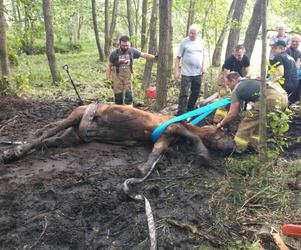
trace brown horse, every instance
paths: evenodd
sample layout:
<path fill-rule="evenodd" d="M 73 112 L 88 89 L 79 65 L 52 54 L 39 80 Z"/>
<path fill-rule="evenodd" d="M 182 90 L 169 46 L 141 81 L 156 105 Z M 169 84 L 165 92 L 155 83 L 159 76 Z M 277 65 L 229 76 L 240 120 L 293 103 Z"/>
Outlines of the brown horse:
<path fill-rule="evenodd" d="M 138 142 L 151 141 L 151 133 L 159 125 L 172 118 L 172 116 L 148 112 L 127 106 L 111 104 L 91 104 L 86 106 L 81 106 L 75 109 L 66 119 L 50 124 L 39 130 L 35 134 L 36 138 L 25 144 L 18 146 L 11 150 L 4 153 L 0 160 L 0 162 L 7 163 L 20 158 L 34 148 L 38 148 L 43 146 L 52 147 L 64 145 L 71 145 L 94 140 L 109 143 L 128 145 L 133 145 Z M 224 135 L 223 131 L 219 130 L 214 126 L 207 126 L 201 127 L 190 125 L 185 122 L 171 124 L 155 143 L 152 151 L 146 163 L 138 167 L 139 171 L 143 174 L 147 172 L 156 160 L 168 147 L 171 143 L 175 142 L 177 138 L 183 137 L 191 141 L 195 148 L 196 153 L 196 157 L 200 158 L 202 163 L 210 164 L 210 157 L 206 146 L 213 149 L 226 152 L 233 148 L 233 141 Z"/>

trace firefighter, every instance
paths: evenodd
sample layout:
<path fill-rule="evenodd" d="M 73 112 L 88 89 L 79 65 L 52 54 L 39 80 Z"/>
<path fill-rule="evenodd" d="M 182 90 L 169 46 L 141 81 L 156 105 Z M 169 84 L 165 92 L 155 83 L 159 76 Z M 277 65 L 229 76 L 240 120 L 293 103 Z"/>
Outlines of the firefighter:
<path fill-rule="evenodd" d="M 236 146 L 236 151 L 240 153 L 246 150 L 250 146 L 257 150 L 258 150 L 259 136 L 259 119 L 260 105 L 259 98 L 261 81 L 257 79 L 241 79 L 240 75 L 236 72 L 230 72 L 226 77 L 226 85 L 232 90 L 231 95 L 231 104 L 230 109 L 225 118 L 217 124 L 218 128 L 222 127 L 228 123 L 239 114 L 240 106 L 241 102 L 245 102 L 250 103 L 251 109 L 247 111 L 239 126 L 234 139 Z M 267 113 L 279 108 L 283 110 L 288 106 L 288 96 L 281 86 L 277 83 L 267 82 L 266 93 Z"/>

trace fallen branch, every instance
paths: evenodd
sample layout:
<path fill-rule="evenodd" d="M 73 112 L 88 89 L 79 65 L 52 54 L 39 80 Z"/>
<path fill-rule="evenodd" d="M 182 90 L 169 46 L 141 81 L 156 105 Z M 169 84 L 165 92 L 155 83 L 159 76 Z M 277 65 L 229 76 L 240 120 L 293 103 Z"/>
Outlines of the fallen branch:
<path fill-rule="evenodd" d="M 18 115 L 17 115 L 12 118 L 8 120 L 3 124 L 0 125 L 0 134 L 4 128 L 8 126 L 11 122 L 16 121 L 14 120 L 20 116 Z"/>
<path fill-rule="evenodd" d="M 168 219 L 166 220 L 169 224 L 180 227 L 181 228 L 189 230 L 191 232 L 196 235 L 209 241 L 210 241 L 211 244 L 216 245 L 221 245 L 221 243 L 219 242 L 214 238 L 206 234 L 199 231 L 195 226 L 187 224 L 177 220 L 172 219 Z"/>
<path fill-rule="evenodd" d="M 31 249 L 33 249 L 36 245 L 37 247 L 37 245 L 40 241 L 45 233 L 48 226 L 48 223 L 47 216 L 44 216 L 44 219 L 43 230 L 38 239 L 30 248 Z"/>

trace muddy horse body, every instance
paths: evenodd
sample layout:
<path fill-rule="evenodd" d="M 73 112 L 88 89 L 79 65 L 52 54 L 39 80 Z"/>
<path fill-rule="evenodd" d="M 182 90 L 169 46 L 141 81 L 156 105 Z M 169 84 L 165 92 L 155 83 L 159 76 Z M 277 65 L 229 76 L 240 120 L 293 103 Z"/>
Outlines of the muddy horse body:
<path fill-rule="evenodd" d="M 50 147 L 52 146 L 71 145 L 94 140 L 109 143 L 128 145 L 132 145 L 137 142 L 151 141 L 151 132 L 158 126 L 173 117 L 171 116 L 148 112 L 127 106 L 111 104 L 92 104 L 85 106 L 81 106 L 73 110 L 71 114 L 65 119 L 48 125 L 41 129 L 35 134 L 36 138 L 32 139 L 31 142 L 18 146 L 12 150 L 5 152 L 0 161 L 6 163 L 18 159 L 31 150 L 37 148 L 44 146 Z M 171 124 L 155 143 L 152 151 L 148 158 L 147 162 L 138 167 L 142 174 L 145 174 L 153 163 L 168 147 L 173 142 L 179 137 L 183 137 L 191 141 L 195 148 L 196 156 L 203 160 L 200 162 L 210 162 L 209 154 L 206 146 L 221 151 L 227 151 L 232 148 L 233 144 L 231 140 L 225 136 L 222 131 L 218 130 L 215 126 L 209 126 L 199 127 L 187 124 L 186 122 Z"/>

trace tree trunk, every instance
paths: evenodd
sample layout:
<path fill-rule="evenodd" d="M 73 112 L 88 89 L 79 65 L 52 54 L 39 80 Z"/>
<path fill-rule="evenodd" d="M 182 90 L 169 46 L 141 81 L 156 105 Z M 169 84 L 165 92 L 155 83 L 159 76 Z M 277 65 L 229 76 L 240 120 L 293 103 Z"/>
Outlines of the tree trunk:
<path fill-rule="evenodd" d="M 134 38 L 133 43 L 134 47 L 137 47 L 138 41 L 137 42 L 138 37 L 138 33 L 139 19 L 140 2 L 140 0 L 134 0 L 134 9 L 135 17 L 134 30 L 134 34 L 135 40 Z"/>
<path fill-rule="evenodd" d="M 168 78 L 172 78 L 173 66 L 173 34 L 172 17 L 172 8 L 173 0 L 169 0 L 169 10 L 168 14 L 169 14 L 168 18 L 169 26 L 168 24 L 169 30 L 169 44 L 168 61 Z"/>
<path fill-rule="evenodd" d="M 187 21 L 186 30 L 186 36 L 188 36 L 189 28 L 193 23 L 194 19 L 195 9 L 195 0 L 190 0 L 189 7 L 188 17 Z"/>
<path fill-rule="evenodd" d="M 110 53 L 109 38 L 110 33 L 109 30 L 109 0 L 105 0 L 105 22 L 104 20 L 105 24 L 105 44 L 104 48 L 105 56 L 108 57 Z"/>
<path fill-rule="evenodd" d="M 134 31 L 133 24 L 132 11 L 131 13 L 132 2 L 131 0 L 127 0 L 127 16 L 128 26 L 129 34 L 130 38 L 132 38 Z"/>
<path fill-rule="evenodd" d="M 81 36 L 81 32 L 83 24 L 84 18 L 83 16 L 79 16 L 78 21 L 77 37 L 77 39 L 78 43 L 79 41 Z"/>
<path fill-rule="evenodd" d="M 221 65 L 221 58 L 223 45 L 227 31 L 229 27 L 230 20 L 233 14 L 234 8 L 235 5 L 237 0 L 233 0 L 232 2 L 229 10 L 224 24 L 223 29 L 221 33 L 215 46 L 215 47 L 212 58 L 212 65 L 218 67 Z"/>
<path fill-rule="evenodd" d="M 232 19 L 230 32 L 229 33 L 228 42 L 226 52 L 226 57 L 224 58 L 227 58 L 232 54 L 234 46 L 238 44 L 242 20 L 247 0 L 239 0 L 237 1 L 236 2 L 235 7 Z"/>
<path fill-rule="evenodd" d="M 267 18 L 266 14 L 267 8 L 267 2 L 266 0 L 262 0 L 260 1 L 261 5 L 261 10 L 262 30 L 262 51 L 261 56 L 262 54 L 261 61 L 261 80 L 262 78 L 260 93 L 260 116 L 259 127 L 260 149 L 260 159 L 262 160 L 266 159 L 267 145 L 266 141 L 267 137 L 267 133 L 266 129 L 267 125 L 266 115 L 267 117 L 266 110 L 266 58 L 267 26 Z"/>
<path fill-rule="evenodd" d="M 8 82 L 6 78 L 9 74 L 10 72 L 8 56 L 7 50 L 6 39 L 6 33 L 5 26 L 6 26 L 4 14 L 4 5 L 3 0 L 0 0 L 0 58 L 2 79 L 0 82 L 0 93 L 3 92 L 9 88 L 9 86 Z"/>
<path fill-rule="evenodd" d="M 152 9 L 150 22 L 149 29 L 150 29 L 149 40 L 148 53 L 152 54 L 156 54 L 157 52 L 157 28 L 158 10 L 159 0 L 153 0 L 152 5 Z M 143 84 L 145 91 L 150 85 L 151 75 L 152 71 L 153 61 L 147 61 L 145 65 L 144 73 L 143 78 Z"/>
<path fill-rule="evenodd" d="M 109 56 L 112 43 L 113 36 L 115 31 L 117 17 L 119 0 L 114 0 L 113 5 L 112 15 L 111 19 L 111 23 L 109 23 L 109 0 L 105 0 L 105 55 L 108 56 Z"/>
<path fill-rule="evenodd" d="M 254 6 L 252 16 L 249 23 L 247 30 L 245 35 L 244 44 L 246 50 L 246 54 L 251 60 L 251 57 L 254 47 L 259 30 L 262 22 L 261 17 L 262 19 L 261 8 L 261 0 L 256 0 L 256 2 Z"/>
<path fill-rule="evenodd" d="M 104 52 L 101 46 L 99 36 L 99 32 L 97 20 L 97 16 L 96 11 L 97 7 L 96 6 L 96 0 L 91 0 L 92 6 L 92 11 L 93 25 L 95 36 L 96 43 L 98 51 L 99 59 L 100 61 L 104 61 Z"/>
<path fill-rule="evenodd" d="M 62 78 L 59 72 L 55 55 L 54 48 L 54 36 L 52 22 L 52 17 L 50 5 L 50 0 L 43 0 L 43 10 L 44 20 L 46 35 L 46 52 L 52 77 L 53 81 L 53 82 L 57 82 L 61 80 L 62 80 Z"/>
<path fill-rule="evenodd" d="M 142 6 L 142 10 L 141 31 L 141 51 L 143 51 L 145 50 L 146 42 L 147 38 L 146 40 L 147 35 L 146 37 L 147 17 L 147 12 L 148 4 L 148 0 L 143 0 Z"/>
<path fill-rule="evenodd" d="M 168 19 L 169 15 L 169 1 L 163 0 L 159 0 L 159 14 L 160 18 L 159 33 L 159 55 L 157 69 L 157 92 L 156 107 L 158 110 L 163 108 L 166 103 L 167 96 L 167 92 L 168 60 L 169 38 L 169 23 Z"/>

